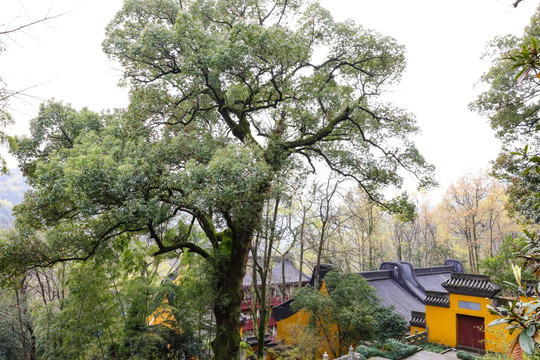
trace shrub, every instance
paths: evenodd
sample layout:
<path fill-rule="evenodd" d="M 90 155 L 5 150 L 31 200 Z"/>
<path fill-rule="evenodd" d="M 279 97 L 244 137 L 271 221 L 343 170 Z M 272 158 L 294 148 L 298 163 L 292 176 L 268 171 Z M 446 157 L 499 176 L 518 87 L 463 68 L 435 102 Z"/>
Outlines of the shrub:
<path fill-rule="evenodd" d="M 393 307 L 388 307 L 380 306 L 377 311 L 372 314 L 376 321 L 375 332 L 374 336 L 377 340 L 382 341 L 392 338 L 398 338 L 403 336 L 406 332 L 408 327 L 408 323 L 405 318 L 401 315 L 394 312 Z"/>
<path fill-rule="evenodd" d="M 450 348 L 450 347 L 444 345 L 433 343 L 426 343 L 428 344 L 419 345 L 422 349 L 428 351 L 436 353 L 440 353 Z"/>
<path fill-rule="evenodd" d="M 356 352 L 367 358 L 375 356 L 379 356 L 384 357 L 388 359 L 395 360 L 401 359 L 414 353 L 419 349 L 417 346 L 404 344 L 392 339 L 390 339 L 382 343 L 378 343 L 372 346 L 367 346 L 361 345 L 357 347 Z"/>
<path fill-rule="evenodd" d="M 362 355 L 363 357 L 368 358 L 376 356 L 384 356 L 382 355 L 386 354 L 377 348 L 370 346 L 361 345 L 356 348 L 356 352 Z"/>
<path fill-rule="evenodd" d="M 460 359 L 465 360 L 475 360 L 482 359 L 479 357 L 466 352 L 462 351 L 458 351 L 457 353 L 457 357 Z"/>

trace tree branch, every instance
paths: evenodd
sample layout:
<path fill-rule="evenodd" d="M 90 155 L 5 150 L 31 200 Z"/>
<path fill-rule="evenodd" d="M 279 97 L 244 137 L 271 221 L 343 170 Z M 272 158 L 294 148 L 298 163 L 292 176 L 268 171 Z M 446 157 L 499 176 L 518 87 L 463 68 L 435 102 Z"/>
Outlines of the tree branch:
<path fill-rule="evenodd" d="M 292 141 L 286 142 L 284 143 L 284 147 L 288 149 L 297 149 L 295 148 L 310 146 L 315 144 L 329 135 L 330 135 L 338 124 L 348 119 L 351 112 L 351 108 L 346 107 L 341 114 L 336 117 L 325 126 L 316 133 L 310 136 Z"/>

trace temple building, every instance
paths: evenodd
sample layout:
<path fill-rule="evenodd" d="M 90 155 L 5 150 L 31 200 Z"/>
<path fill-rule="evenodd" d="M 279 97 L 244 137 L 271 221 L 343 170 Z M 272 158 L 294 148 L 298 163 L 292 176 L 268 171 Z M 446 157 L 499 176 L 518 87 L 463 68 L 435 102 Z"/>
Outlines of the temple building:
<path fill-rule="evenodd" d="M 470 274 L 466 274 L 460 260 L 447 260 L 443 266 L 416 268 L 410 263 L 404 261 L 384 262 L 377 271 L 359 272 L 377 292 L 383 306 L 393 306 L 395 312 L 401 314 L 409 322 L 411 334 L 428 331 L 428 338 L 430 342 L 442 344 L 452 347 L 475 351 L 481 353 L 488 351 L 501 351 L 500 329 L 488 328 L 488 324 L 497 318 L 488 311 L 487 305 L 500 300 L 495 296 L 500 290 L 499 286 L 491 282 L 489 276 Z M 287 330 L 292 324 L 307 325 L 307 315 L 301 311 L 297 313 L 292 312 L 290 306 L 294 298 L 273 308 L 273 315 L 277 323 L 277 338 L 285 341 L 288 335 Z M 315 286 L 314 279 L 319 278 L 318 289 L 325 289 L 324 276 L 335 267 L 331 265 L 322 265 L 315 269 L 310 282 L 311 286 Z M 503 333 L 503 337 L 509 337 Z"/>
<path fill-rule="evenodd" d="M 292 298 L 294 288 L 304 286 L 309 283 L 310 278 L 299 271 L 290 259 L 281 260 L 278 257 L 274 262 L 271 273 L 271 278 L 269 282 L 269 303 L 273 307 L 287 301 Z M 242 318 L 244 323 L 242 328 L 243 336 L 248 343 L 252 342 L 257 340 L 249 338 L 253 336 L 254 322 L 258 317 L 258 312 L 259 305 L 255 300 L 255 295 L 252 293 L 255 283 L 251 264 L 249 264 L 246 274 L 243 280 L 244 299 L 241 305 Z M 268 323 L 268 329 L 269 339 L 275 339 L 277 322 L 271 314 Z M 256 287 L 261 288 L 261 279 L 257 277 Z"/>

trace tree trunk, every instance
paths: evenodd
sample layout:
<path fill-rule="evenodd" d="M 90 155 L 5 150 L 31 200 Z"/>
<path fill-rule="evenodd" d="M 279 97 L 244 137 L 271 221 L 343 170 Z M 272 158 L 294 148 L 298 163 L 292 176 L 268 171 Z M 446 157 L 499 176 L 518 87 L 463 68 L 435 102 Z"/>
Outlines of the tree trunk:
<path fill-rule="evenodd" d="M 240 353 L 240 324 L 241 304 L 243 297 L 242 284 L 247 264 L 253 230 L 243 231 L 243 234 L 233 234 L 233 245 L 230 258 L 221 260 L 216 264 L 214 277 L 216 281 L 216 291 L 219 296 L 216 300 L 213 308 L 216 321 L 216 334 L 215 338 L 212 342 L 212 346 L 215 360 L 234 360 L 239 359 Z"/>
<path fill-rule="evenodd" d="M 264 359 L 264 355 L 265 347 L 264 341 L 267 328 L 268 320 L 268 309 L 266 305 L 264 306 L 259 306 L 259 318 L 253 321 L 259 321 L 258 332 L 256 335 L 258 342 L 257 355 L 257 359 Z M 266 296 L 264 292 L 262 293 Z"/>

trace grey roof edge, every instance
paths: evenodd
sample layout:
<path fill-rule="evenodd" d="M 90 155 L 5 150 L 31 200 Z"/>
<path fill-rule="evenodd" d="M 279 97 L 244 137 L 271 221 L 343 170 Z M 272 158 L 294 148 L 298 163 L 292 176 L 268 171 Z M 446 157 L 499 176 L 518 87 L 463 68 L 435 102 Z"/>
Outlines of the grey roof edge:
<path fill-rule="evenodd" d="M 383 262 L 380 267 L 380 270 L 391 270 L 391 278 L 399 284 L 402 288 L 415 297 L 419 300 L 423 301 L 425 297 L 425 289 L 420 284 L 417 280 L 414 271 L 414 267 L 411 262 L 401 261 L 391 261 Z"/>
<path fill-rule="evenodd" d="M 449 308 L 450 304 L 449 293 L 436 291 L 427 291 L 426 293 L 426 297 L 424 300 L 424 304 L 427 305 L 432 306 Z"/>
<path fill-rule="evenodd" d="M 463 265 L 461 261 L 456 259 L 449 259 L 445 261 L 444 265 L 447 266 L 452 266 L 453 268 L 452 272 L 455 273 L 465 273 L 465 270 Z"/>
<path fill-rule="evenodd" d="M 464 266 L 460 260 L 453 259 L 449 259 L 445 261 L 444 265 L 440 266 L 436 266 L 420 268 L 415 268 L 414 271 L 415 275 L 439 274 L 444 273 L 465 273 Z"/>
<path fill-rule="evenodd" d="M 452 273 L 454 268 L 451 266 L 435 266 L 437 267 L 416 268 L 415 269 L 415 275 L 417 276 L 428 275 L 441 274 L 448 273 Z"/>
<path fill-rule="evenodd" d="M 500 286 L 490 281 L 490 277 L 486 275 L 457 273 L 452 273 L 451 277 L 441 284 L 449 293 L 481 297 L 486 297 L 491 298 L 501 290 Z"/>
<path fill-rule="evenodd" d="M 359 274 L 363 276 L 366 280 L 376 280 L 389 279 L 391 276 L 391 271 L 389 270 L 375 270 L 373 271 L 368 271 L 360 272 Z"/>
<path fill-rule="evenodd" d="M 313 271 L 312 276 L 309 282 L 309 285 L 313 287 L 315 286 L 315 281 L 318 280 L 318 283 L 317 286 L 319 290 L 322 285 L 323 280 L 327 273 L 337 268 L 334 265 L 330 264 L 318 264 L 320 265 L 316 265 Z"/>
<path fill-rule="evenodd" d="M 411 311 L 411 319 L 409 322 L 410 326 L 422 327 L 425 328 L 426 326 L 426 316 L 425 312 Z"/>

